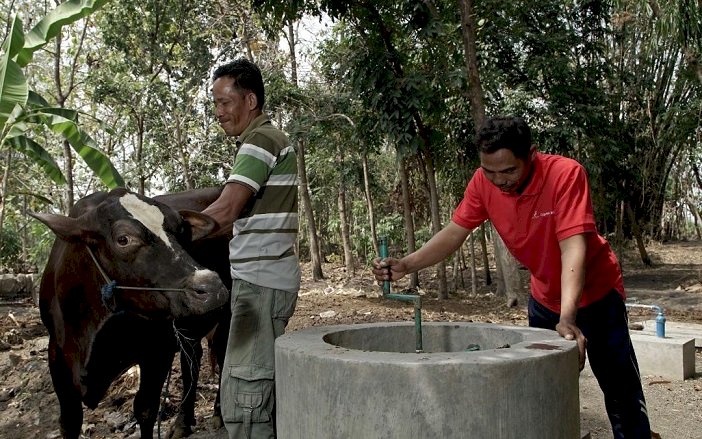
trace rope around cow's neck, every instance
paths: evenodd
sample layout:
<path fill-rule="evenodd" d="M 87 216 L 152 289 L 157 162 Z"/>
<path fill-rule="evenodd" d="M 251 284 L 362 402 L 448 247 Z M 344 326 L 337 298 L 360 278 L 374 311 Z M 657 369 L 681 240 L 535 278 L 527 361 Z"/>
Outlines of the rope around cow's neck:
<path fill-rule="evenodd" d="M 117 282 L 109 277 L 98 261 L 92 250 L 89 246 L 86 246 L 88 252 L 101 275 L 106 283 L 101 288 L 102 300 L 106 307 L 110 308 L 107 304 L 113 297 L 115 289 L 129 290 L 164 291 L 187 292 L 187 290 L 180 288 L 146 287 L 137 287 L 117 285 Z"/>

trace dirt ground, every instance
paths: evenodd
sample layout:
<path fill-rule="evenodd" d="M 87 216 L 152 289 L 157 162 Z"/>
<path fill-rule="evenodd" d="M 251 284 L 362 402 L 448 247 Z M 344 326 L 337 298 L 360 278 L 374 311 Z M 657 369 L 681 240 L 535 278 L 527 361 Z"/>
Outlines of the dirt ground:
<path fill-rule="evenodd" d="M 0 303 L 0 438 L 60 438 L 58 428 L 58 406 L 47 367 L 47 351 L 48 337 L 31 298 L 20 302 Z M 367 267 L 360 268 L 349 278 L 339 264 L 326 264 L 323 270 L 327 279 L 313 283 L 307 266 L 303 267 L 303 283 L 296 312 L 287 330 L 292 331 L 312 326 L 389 321 L 409 321 L 413 319 L 412 307 L 400 302 L 382 299 Z M 665 308 L 668 322 L 702 323 L 702 242 L 678 242 L 662 244 L 652 243 L 648 248 L 655 267 L 643 267 L 633 253 L 625 256 L 623 263 L 629 300 L 647 304 L 655 303 Z M 669 380 L 654 376 L 642 377 L 652 428 L 665 439 L 702 439 L 702 351 L 697 350 L 695 377 L 684 381 Z M 422 317 L 424 321 L 466 321 L 526 325 L 526 311 L 524 297 L 516 308 L 506 308 L 505 298 L 494 296 L 494 286 L 481 286 L 475 294 L 470 292 L 470 269 L 462 273 L 468 290 L 460 288 L 446 300 L 437 299 L 433 270 L 425 270 L 420 278 L 423 301 Z M 95 411 L 85 409 L 84 438 L 123 438 L 138 437 L 138 431 L 131 413 L 131 405 L 138 381 L 138 370 L 130 370 L 114 383 L 107 396 Z M 581 427 L 591 433 L 593 439 L 612 437 L 600 391 L 587 366 L 580 379 Z M 222 438 L 222 431 L 213 432 L 209 423 L 216 387 L 216 380 L 211 369 L 205 365 L 198 391 L 196 438 Z M 175 361 L 162 416 L 161 437 L 165 437 L 179 400 L 179 362 Z M 633 322 L 654 318 L 649 311 L 633 309 L 629 319 Z M 398 291 L 406 285 L 395 285 Z"/>

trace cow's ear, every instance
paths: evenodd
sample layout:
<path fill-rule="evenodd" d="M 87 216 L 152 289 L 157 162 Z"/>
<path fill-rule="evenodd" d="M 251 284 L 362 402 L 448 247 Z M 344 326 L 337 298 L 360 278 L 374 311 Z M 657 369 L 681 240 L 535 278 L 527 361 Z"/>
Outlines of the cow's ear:
<path fill-rule="evenodd" d="M 59 237 L 68 241 L 82 241 L 87 243 L 93 235 L 84 226 L 85 222 L 82 217 L 74 218 L 62 215 L 44 213 L 27 212 L 33 217 L 37 219 L 46 225 Z"/>
<path fill-rule="evenodd" d="M 214 219 L 207 215 L 202 213 L 190 210 L 180 210 L 179 212 L 183 219 L 189 223 L 191 227 L 192 241 L 196 241 L 205 237 L 212 233 L 217 228 L 217 224 Z"/>

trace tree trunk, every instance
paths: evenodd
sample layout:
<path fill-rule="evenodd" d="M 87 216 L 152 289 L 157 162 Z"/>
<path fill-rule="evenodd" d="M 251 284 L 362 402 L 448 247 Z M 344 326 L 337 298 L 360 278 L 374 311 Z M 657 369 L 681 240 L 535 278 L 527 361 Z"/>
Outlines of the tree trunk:
<path fill-rule="evenodd" d="M 190 169 L 189 162 L 189 157 L 186 148 L 186 136 L 184 135 L 182 118 L 177 114 L 173 114 L 173 116 L 176 120 L 174 129 L 175 129 L 176 144 L 177 146 L 183 171 L 183 178 L 186 190 L 190 190 L 194 189 L 194 183 Z"/>
<path fill-rule="evenodd" d="M 621 266 L 623 266 L 623 257 L 624 231 L 624 202 L 622 201 L 617 204 L 615 231 L 615 236 L 616 244 L 615 246 L 619 261 Z"/>
<path fill-rule="evenodd" d="M 347 276 L 352 276 L 355 272 L 352 253 L 348 219 L 349 217 L 346 206 L 345 192 L 345 184 L 343 174 L 340 173 L 339 177 L 338 192 L 338 205 L 340 224 L 340 231 L 344 254 L 344 258 Z M 343 148 L 338 148 L 338 165 L 337 169 L 342 170 L 345 165 Z"/>
<path fill-rule="evenodd" d="M 429 193 L 429 197 L 433 234 L 438 233 L 441 229 L 441 225 L 438 192 L 436 182 L 435 167 L 433 161 L 433 155 L 431 149 L 432 145 L 430 131 L 427 127 L 419 111 L 413 111 L 412 116 L 419 139 L 421 139 L 421 152 L 423 156 L 423 166 L 426 177 Z M 397 79 L 404 79 L 405 77 L 397 48 L 393 44 L 391 37 L 392 32 L 386 27 L 378 11 L 371 2 L 364 4 L 371 17 L 380 27 L 380 34 L 386 49 L 389 55 L 394 74 Z M 446 274 L 446 264 L 444 260 L 437 264 L 437 275 L 439 282 L 439 298 L 448 298 Z"/>
<path fill-rule="evenodd" d="M 297 166 L 301 207 L 304 213 L 307 225 L 311 259 L 313 280 L 318 281 L 324 278 L 322 267 L 322 259 L 316 225 L 312 206 L 305 161 L 305 147 L 303 139 L 298 137 L 297 144 Z M 288 39 L 290 51 L 291 73 L 291 80 L 296 87 L 298 83 L 297 74 L 297 67 L 295 51 L 295 35 L 292 21 L 288 21 Z M 295 118 L 299 120 L 299 110 L 295 109 L 293 113 Z"/>
<path fill-rule="evenodd" d="M 405 226 L 405 238 L 407 246 L 407 254 L 412 253 L 416 250 L 415 229 L 410 199 L 409 182 L 409 178 L 407 170 L 407 159 L 405 158 L 399 162 L 399 170 L 401 186 L 404 222 Z M 416 272 L 410 275 L 410 289 L 414 290 L 419 287 L 418 273 Z"/>
<path fill-rule="evenodd" d="M 364 151 L 362 155 L 362 163 L 364 183 L 364 189 L 368 211 L 368 217 L 370 225 L 371 237 L 375 255 L 379 255 L 379 250 L 377 240 L 378 239 L 377 235 L 375 214 L 372 195 L 371 196 L 369 177 L 368 162 L 367 151 Z"/>
<path fill-rule="evenodd" d="M 700 212 L 695 203 L 689 196 L 685 196 L 685 201 L 688 205 L 688 207 L 693 215 L 695 221 L 694 222 L 696 235 L 698 240 L 702 239 L 702 232 L 701 228 L 702 224 L 702 217 L 700 214 Z"/>
<path fill-rule="evenodd" d="M 442 227 L 439 208 L 439 198 L 436 180 L 435 169 L 432 157 L 428 147 L 428 143 L 424 142 L 424 146 L 423 163 L 425 168 L 430 198 L 430 208 L 432 223 L 432 234 L 435 235 L 440 231 Z M 437 276 L 439 284 L 438 289 L 438 295 L 440 299 L 448 299 L 448 290 L 446 274 L 446 262 L 443 260 L 437 264 Z"/>
<path fill-rule="evenodd" d="M 473 0 L 461 0 L 460 4 L 461 16 L 461 23 L 465 61 L 469 85 L 468 90 L 468 98 L 471 104 L 471 112 L 476 130 L 483 124 L 485 117 L 485 108 L 482 88 L 477 60 L 477 37 L 473 9 Z M 516 262 L 507 252 L 500 238 L 495 233 L 495 255 L 498 268 L 496 271 L 497 277 L 503 276 L 502 282 L 508 297 L 508 304 L 512 304 L 521 291 L 518 270 Z M 498 286 L 500 285 L 498 278 Z"/>
<path fill-rule="evenodd" d="M 466 258 L 465 251 L 462 251 L 461 254 L 461 269 L 464 270 L 468 267 L 466 260 Z"/>
<path fill-rule="evenodd" d="M 8 188 L 9 182 L 9 174 L 12 162 L 12 149 L 8 147 L 7 152 L 7 157 L 5 169 L 3 173 L 3 177 L 0 183 L 0 236 L 2 235 L 2 231 L 4 226 L 5 211 L 7 203 Z M 0 242 L 0 249 L 2 245 Z"/>
<path fill-rule="evenodd" d="M 23 195 L 23 209 L 24 215 L 22 216 L 24 223 L 21 229 L 21 241 L 22 247 L 21 251 L 22 257 L 22 265 L 24 269 L 30 268 L 29 250 L 30 246 L 29 228 L 27 223 L 28 219 L 26 213 L 30 209 L 28 208 L 27 195 Z"/>
<path fill-rule="evenodd" d="M 453 255 L 452 265 L 451 267 L 452 271 L 453 285 L 451 292 L 455 293 L 458 291 L 460 283 L 459 280 L 459 272 L 460 274 L 459 265 L 460 253 L 458 249 Z"/>
<path fill-rule="evenodd" d="M 140 195 L 145 195 L 145 184 L 146 178 L 144 172 L 143 154 L 144 144 L 144 117 L 137 113 L 137 138 L 135 155 L 136 159 L 137 170 L 138 186 L 137 190 Z"/>
<path fill-rule="evenodd" d="M 67 216 L 74 203 L 73 159 L 71 147 L 68 141 L 64 140 L 62 143 L 64 158 L 64 167 L 63 171 L 66 179 L 66 184 L 63 192 L 64 196 L 64 212 Z M 63 93 L 62 87 L 61 74 L 62 38 L 62 32 L 59 32 L 55 40 L 54 73 L 54 81 L 56 89 L 56 97 L 58 106 L 62 108 L 65 106 L 67 95 Z"/>
<path fill-rule="evenodd" d="M 67 216 L 70 210 L 73 206 L 75 197 L 74 192 L 73 167 L 73 159 L 71 147 L 68 141 L 63 141 L 64 161 L 64 174 L 66 179 L 66 183 L 64 191 L 64 212 Z"/>
<path fill-rule="evenodd" d="M 465 289 L 465 283 L 463 275 L 463 268 L 461 265 L 463 254 L 463 245 L 460 245 L 453 255 L 452 274 L 454 285 L 453 292 L 457 292 L 459 289 Z M 449 218 L 452 212 L 450 209 L 448 212 Z"/>
<path fill-rule="evenodd" d="M 460 286 L 461 289 L 465 290 L 466 286 L 465 287 L 465 282 L 463 274 L 463 268 L 461 264 L 461 261 L 463 257 L 463 248 L 461 245 L 455 255 L 454 269 L 458 279 L 456 285 L 457 285 L 456 290 Z"/>
<path fill-rule="evenodd" d="M 633 234 L 635 238 L 641 259 L 643 263 L 647 266 L 652 266 L 652 262 L 650 258 L 647 253 L 644 243 L 642 234 L 639 227 L 635 213 L 628 202 L 625 205 L 625 206 L 629 220 L 630 220 Z"/>
<path fill-rule="evenodd" d="M 517 305 L 520 296 L 524 294 L 518 267 L 517 262 L 509 252 L 501 238 L 493 226 L 493 240 L 496 264 L 499 268 L 498 272 L 502 274 L 501 285 L 503 289 L 502 293 L 506 296 L 506 303 L 509 308 Z M 500 293 L 498 286 L 498 294 Z"/>
<path fill-rule="evenodd" d="M 503 273 L 503 266 L 500 260 L 500 255 L 498 255 L 498 244 L 495 239 L 496 231 L 495 233 L 493 229 L 492 233 L 493 239 L 493 250 L 495 262 L 495 287 L 496 289 L 495 294 L 498 296 L 506 296 L 506 290 L 505 279 Z"/>
<path fill-rule="evenodd" d="M 64 108 L 67 100 L 74 89 L 75 83 L 75 73 L 78 62 L 78 57 L 82 50 L 83 43 L 87 33 L 87 26 L 84 26 L 83 30 L 77 45 L 72 54 L 68 54 L 64 55 L 62 51 L 62 39 L 63 33 L 59 32 L 55 39 L 54 66 L 54 81 L 56 89 L 56 102 L 59 107 Z M 63 141 L 64 159 L 64 172 L 66 180 L 66 185 L 64 191 L 64 212 L 67 214 L 73 206 L 75 199 L 75 194 L 73 168 L 73 154 L 72 149 L 68 141 Z M 67 84 L 63 85 L 61 71 L 61 61 L 72 56 L 72 72 L 68 75 Z"/>
<path fill-rule="evenodd" d="M 310 256 L 312 267 L 312 274 L 314 282 L 324 279 L 322 268 L 322 256 L 314 213 L 312 208 L 311 197 L 309 190 L 309 180 L 306 173 L 305 154 L 305 146 L 304 139 L 298 136 L 297 143 L 297 166 L 301 206 L 304 213 L 307 226 Z M 290 51 L 291 75 L 291 79 L 294 85 L 298 85 L 296 54 L 295 46 L 296 42 L 292 20 L 288 22 L 288 40 Z M 293 112 L 295 118 L 299 118 L 299 109 L 295 108 Z"/>
<path fill-rule="evenodd" d="M 298 139 L 297 158 L 297 164 L 299 184 L 299 188 L 301 203 L 307 225 L 313 280 L 318 281 L 324 279 L 322 268 L 322 259 L 319 242 L 317 229 L 309 191 L 309 187 L 305 164 L 305 147 L 303 139 Z"/>
<path fill-rule="evenodd" d="M 477 274 L 476 265 L 475 250 L 475 246 L 474 231 L 472 231 L 470 235 L 470 241 L 471 263 L 471 291 L 473 295 L 477 294 Z"/>
<path fill-rule="evenodd" d="M 345 265 L 347 274 L 349 276 L 353 275 L 355 271 L 351 246 L 348 219 L 348 215 L 346 207 L 345 190 L 343 183 L 339 186 L 338 204 L 340 223 L 340 232 L 343 245 Z"/>
<path fill-rule="evenodd" d="M 464 51 L 464 56 L 468 80 L 468 97 L 471 104 L 471 113 L 476 129 L 481 126 L 485 118 L 485 108 L 482 88 L 477 60 L 477 36 L 473 14 L 473 0 L 460 0 L 461 23 Z"/>
<path fill-rule="evenodd" d="M 492 284 L 492 279 L 490 270 L 490 266 L 487 248 L 487 239 L 485 229 L 486 222 L 483 222 L 480 227 L 480 241 L 482 253 L 483 264 L 483 268 L 485 280 L 485 285 L 488 286 Z"/>

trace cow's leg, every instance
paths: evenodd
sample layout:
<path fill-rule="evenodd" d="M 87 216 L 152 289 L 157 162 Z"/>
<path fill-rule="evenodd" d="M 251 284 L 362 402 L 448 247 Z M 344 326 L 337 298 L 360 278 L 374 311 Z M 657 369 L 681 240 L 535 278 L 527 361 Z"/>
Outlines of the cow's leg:
<path fill-rule="evenodd" d="M 74 383 L 72 372 L 64 360 L 62 352 L 56 345 L 54 341 L 50 341 L 49 348 L 49 365 L 50 373 L 56 394 L 59 401 L 60 411 L 60 428 L 63 439 L 78 439 L 80 435 L 83 421 L 83 412 L 80 389 Z"/>
<path fill-rule="evenodd" d="M 181 331 L 179 337 L 181 342 L 180 359 L 183 389 L 182 388 L 183 395 L 178 415 L 174 423 L 170 436 L 171 439 L 177 439 L 189 436 L 192 432 L 192 427 L 196 424 L 194 410 L 201 363 L 203 352 L 201 344 L 201 339 L 196 337 L 189 337 L 186 331 Z"/>
<path fill-rule="evenodd" d="M 156 350 L 153 357 L 148 360 L 139 363 L 141 376 L 139 388 L 135 396 L 134 403 L 134 413 L 137 421 L 140 427 L 142 439 L 152 439 L 154 426 L 158 415 L 161 392 L 165 381 L 172 364 L 174 356 L 173 350 Z"/>

